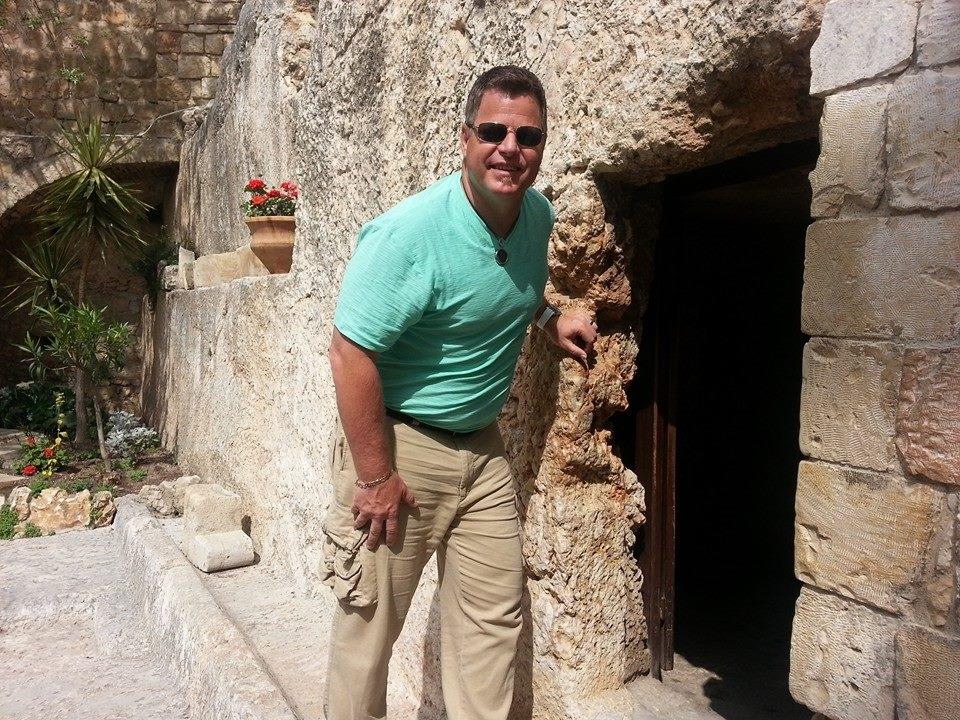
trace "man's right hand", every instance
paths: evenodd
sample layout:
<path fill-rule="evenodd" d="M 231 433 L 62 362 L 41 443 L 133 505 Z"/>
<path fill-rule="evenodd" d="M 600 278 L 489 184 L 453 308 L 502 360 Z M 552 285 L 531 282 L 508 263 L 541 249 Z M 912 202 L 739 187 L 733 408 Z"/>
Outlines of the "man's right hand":
<path fill-rule="evenodd" d="M 389 479 L 378 485 L 367 489 L 356 488 L 352 509 L 356 517 L 354 527 L 358 530 L 368 523 L 370 527 L 366 545 L 372 552 L 380 544 L 384 528 L 386 527 L 385 545 L 392 546 L 397 538 L 398 519 L 401 504 L 406 504 L 413 508 L 418 506 L 413 494 L 398 474 L 394 472 Z"/>

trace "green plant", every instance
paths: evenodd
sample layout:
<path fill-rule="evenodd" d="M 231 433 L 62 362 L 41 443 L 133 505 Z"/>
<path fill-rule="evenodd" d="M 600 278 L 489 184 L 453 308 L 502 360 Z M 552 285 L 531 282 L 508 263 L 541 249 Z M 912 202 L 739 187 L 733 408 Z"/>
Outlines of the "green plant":
<path fill-rule="evenodd" d="M 113 131 L 106 135 L 99 117 L 87 118 L 78 117 L 73 130 L 61 125 L 52 140 L 80 169 L 52 182 L 40 198 L 38 220 L 51 241 L 82 248 L 76 298 L 77 308 L 84 308 L 85 286 L 94 251 L 99 250 L 101 259 L 105 260 L 105 249 L 111 246 L 129 254 L 144 243 L 139 230 L 149 206 L 136 197 L 132 185 L 120 182 L 110 175 L 110 167 L 120 162 L 135 148 L 134 138 L 120 143 Z M 87 419 L 84 402 L 86 383 L 91 380 L 82 366 L 74 366 L 73 373 L 75 396 L 76 434 L 74 442 L 77 447 L 87 447 Z M 56 309 L 48 304 L 45 309 Z"/>
<path fill-rule="evenodd" d="M 32 431 L 54 436 L 62 430 L 69 431 L 76 425 L 72 409 L 74 397 L 72 389 L 65 385 L 51 382 L 33 380 L 0 388 L 0 427 Z M 61 411 L 57 409 L 57 399 L 58 392 L 62 397 Z M 89 408 L 92 413 L 92 402 L 87 401 Z"/>
<path fill-rule="evenodd" d="M 35 243 L 25 243 L 21 256 L 9 253 L 14 262 L 25 272 L 24 277 L 17 282 L 5 286 L 8 291 L 3 300 L 3 304 L 11 315 L 27 307 L 31 315 L 38 305 L 60 304 L 73 301 L 73 293 L 66 281 L 77 268 L 77 256 L 75 250 L 64 243 L 46 240 Z"/>
<path fill-rule="evenodd" d="M 9 505 L 0 506 L 0 539 L 7 540 L 11 539 L 14 534 L 14 527 L 18 521 L 18 516 L 16 511 Z"/>
<path fill-rule="evenodd" d="M 115 485 L 108 483 L 101 483 L 93 488 L 92 492 L 95 493 L 103 491 L 109 491 L 112 495 L 115 491 Z"/>
<path fill-rule="evenodd" d="M 292 216 L 295 212 L 296 202 L 299 196 L 299 187 L 291 181 L 284 181 L 278 186 L 268 189 L 265 182 L 259 176 L 250 179 L 244 188 L 245 192 L 250 193 L 250 197 L 239 205 L 247 217 L 260 216 Z"/>
<path fill-rule="evenodd" d="M 38 495 L 44 490 L 50 487 L 50 485 L 46 480 L 42 479 L 37 479 L 33 481 L 28 484 L 32 496 Z"/>
<path fill-rule="evenodd" d="M 159 263 L 163 262 L 166 265 L 175 265 L 177 261 L 177 246 L 169 240 L 163 228 L 160 233 L 146 240 L 144 244 L 132 253 L 128 260 L 130 268 L 136 273 L 143 278 L 147 287 L 148 297 L 151 309 L 155 307 L 157 297 L 161 289 L 162 278 L 158 270 Z"/>
<path fill-rule="evenodd" d="M 77 493 L 86 490 L 93 492 L 94 480 L 91 476 L 87 478 L 81 478 L 73 481 L 65 485 L 63 488 L 69 492 Z"/>
<path fill-rule="evenodd" d="M 52 441 L 45 435 L 27 435 L 20 445 L 20 454 L 12 465 L 16 473 L 31 476 L 39 474 L 40 478 L 49 478 L 58 467 L 64 465 L 68 460 L 68 454 L 62 446 L 62 437 L 56 437 Z"/>
<path fill-rule="evenodd" d="M 16 346 L 27 354 L 31 365 L 31 372 L 41 374 L 52 372 L 62 375 L 75 372 L 90 380 L 95 386 L 108 378 L 111 370 L 122 367 L 127 349 L 132 339 L 132 327 L 126 323 L 107 323 L 103 311 L 84 304 L 77 305 L 37 307 L 37 314 L 43 323 L 47 341 L 41 342 L 33 338 L 29 332 L 23 345 Z M 108 473 L 111 468 L 108 454 L 104 441 L 103 420 L 97 393 L 92 393 L 100 453 Z"/>
<path fill-rule="evenodd" d="M 130 480 L 138 482 L 144 479 L 148 475 L 147 471 L 143 469 L 137 469 L 130 471 L 129 476 Z"/>
<path fill-rule="evenodd" d="M 43 531 L 35 524 L 30 522 L 26 522 L 23 532 L 23 538 L 32 538 L 39 537 L 43 536 Z"/>
<path fill-rule="evenodd" d="M 133 467 L 134 459 L 127 457 L 123 457 L 118 459 L 116 463 L 118 469 L 123 470 L 129 470 Z"/>

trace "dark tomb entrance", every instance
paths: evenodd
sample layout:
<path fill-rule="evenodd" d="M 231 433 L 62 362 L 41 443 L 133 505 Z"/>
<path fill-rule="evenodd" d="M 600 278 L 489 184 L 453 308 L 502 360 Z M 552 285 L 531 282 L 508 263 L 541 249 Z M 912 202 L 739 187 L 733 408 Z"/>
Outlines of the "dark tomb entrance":
<path fill-rule="evenodd" d="M 619 428 L 625 461 L 635 469 L 647 492 L 647 520 L 636 548 L 644 571 L 644 593 L 654 676 L 682 691 L 704 696 L 704 705 L 730 720 L 808 720 L 811 712 L 791 700 L 787 687 L 791 622 L 800 585 L 793 573 L 794 504 L 797 468 L 802 349 L 806 338 L 799 330 L 805 232 L 811 218 L 808 177 L 818 154 L 817 142 L 804 140 L 668 179 L 663 185 L 663 220 L 656 253 L 652 299 L 645 318 L 631 405 L 636 411 L 634 428 Z"/>

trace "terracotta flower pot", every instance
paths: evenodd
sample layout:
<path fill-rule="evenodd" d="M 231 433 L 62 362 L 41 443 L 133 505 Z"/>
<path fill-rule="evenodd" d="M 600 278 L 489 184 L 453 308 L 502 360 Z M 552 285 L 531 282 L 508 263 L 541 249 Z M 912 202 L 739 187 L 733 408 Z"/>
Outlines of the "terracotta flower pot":
<path fill-rule="evenodd" d="M 263 263 L 272 274 L 285 273 L 289 272 L 291 267 L 294 239 L 295 220 L 293 216 L 262 216 L 258 217 L 247 217 L 245 221 L 251 233 L 250 247 L 252 251 Z"/>

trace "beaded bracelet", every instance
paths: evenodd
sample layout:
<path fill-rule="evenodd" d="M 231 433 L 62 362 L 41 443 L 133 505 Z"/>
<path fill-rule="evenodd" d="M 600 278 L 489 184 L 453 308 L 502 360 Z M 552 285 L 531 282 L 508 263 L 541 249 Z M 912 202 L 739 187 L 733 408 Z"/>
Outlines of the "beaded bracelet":
<path fill-rule="evenodd" d="M 368 489 L 376 486 L 386 481 L 393 475 L 394 471 L 392 470 L 384 475 L 368 482 L 361 482 L 358 478 L 354 484 L 361 489 Z"/>

